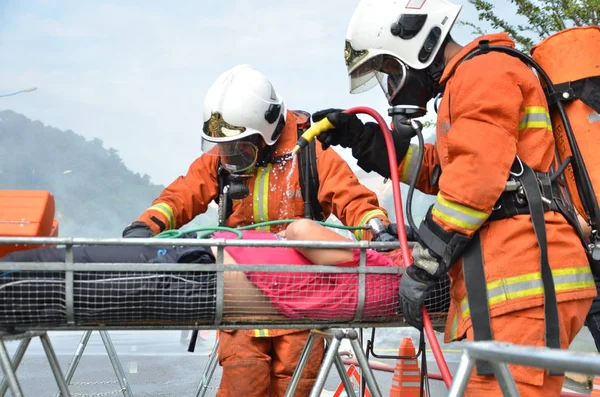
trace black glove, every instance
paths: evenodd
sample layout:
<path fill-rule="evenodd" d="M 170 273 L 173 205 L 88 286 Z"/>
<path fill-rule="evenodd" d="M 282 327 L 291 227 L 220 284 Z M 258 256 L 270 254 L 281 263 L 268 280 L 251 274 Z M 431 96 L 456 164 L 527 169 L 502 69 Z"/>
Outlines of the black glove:
<path fill-rule="evenodd" d="M 385 139 L 377 123 L 369 122 L 364 124 L 355 114 L 342 113 L 342 109 L 336 109 L 332 108 L 315 112 L 312 117 L 315 123 L 326 116 L 335 128 L 320 134 L 317 138 L 321 143 L 324 150 L 333 145 L 339 145 L 346 148 L 352 148 L 353 157 L 358 160 L 358 165 L 367 172 L 375 171 L 386 178 L 390 178 L 389 164 Z M 396 151 L 397 162 L 398 166 L 404 157 L 410 144 L 410 136 L 408 139 L 397 133 L 395 128 L 392 135 Z M 413 129 L 408 125 L 402 125 L 406 128 Z"/>
<path fill-rule="evenodd" d="M 415 233 L 410 225 L 405 224 L 405 231 L 407 239 L 407 241 L 417 241 L 418 239 L 416 233 Z M 387 232 L 396 237 L 396 240 L 398 236 L 397 225 L 396 223 L 392 223 L 387 226 Z"/>
<path fill-rule="evenodd" d="M 381 231 L 373 237 L 371 241 L 380 242 L 397 242 L 398 240 L 397 234 L 395 226 L 391 228 L 391 224 L 388 224 L 385 229 Z M 393 250 L 393 248 L 380 248 L 376 250 L 379 251 L 384 252 Z"/>
<path fill-rule="evenodd" d="M 391 223 L 389 224 L 384 226 L 385 229 L 380 233 L 371 240 L 373 241 L 385 242 L 394 241 L 398 241 L 398 237 L 397 228 L 395 223 Z"/>
<path fill-rule="evenodd" d="M 400 282 L 400 296 L 403 313 L 407 322 L 417 328 L 422 328 L 422 321 L 421 308 L 433 287 L 440 278 L 446 274 L 463 253 L 470 242 L 471 238 L 456 232 L 447 231 L 433 221 L 431 213 L 433 206 L 431 206 L 419 228 L 418 239 L 412 251 L 413 264 L 407 268 Z"/>
<path fill-rule="evenodd" d="M 372 241 L 381 242 L 394 242 L 398 241 L 397 235 L 395 236 L 387 232 L 384 232 L 380 234 L 372 239 Z"/>
<path fill-rule="evenodd" d="M 153 237 L 153 233 L 150 227 L 146 224 L 142 222 L 133 222 L 123 230 L 122 237 L 125 238 L 148 238 Z"/>
<path fill-rule="evenodd" d="M 412 252 L 413 264 L 407 268 L 400 281 L 399 292 L 401 303 L 402 312 L 407 322 L 411 325 L 418 329 L 422 329 L 423 325 L 422 312 L 422 307 L 434 286 L 438 281 L 448 270 L 441 263 L 441 258 L 433 253 L 422 245 L 418 241 L 413 248 Z"/>
<path fill-rule="evenodd" d="M 321 143 L 323 151 L 333 145 L 339 145 L 345 148 L 353 148 L 360 140 L 364 130 L 364 123 L 354 114 L 343 113 L 343 109 L 330 108 L 330 109 L 321 110 L 316 112 L 312 115 L 313 122 L 318 122 L 327 116 L 328 119 L 335 128 L 327 131 L 320 134 L 317 138 Z"/>
<path fill-rule="evenodd" d="M 402 313 L 406 321 L 411 325 L 419 330 L 423 328 L 422 308 L 426 300 L 437 281 L 425 271 L 414 264 L 407 268 L 400 281 L 399 292 Z"/>

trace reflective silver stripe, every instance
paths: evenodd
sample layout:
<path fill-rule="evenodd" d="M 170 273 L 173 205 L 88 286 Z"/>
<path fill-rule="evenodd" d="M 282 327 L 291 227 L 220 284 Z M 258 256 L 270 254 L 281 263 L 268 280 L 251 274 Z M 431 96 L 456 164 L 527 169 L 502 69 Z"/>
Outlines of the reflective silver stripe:
<path fill-rule="evenodd" d="M 411 144 L 405 156 L 403 166 L 401 172 L 400 178 L 403 183 L 409 184 L 416 173 L 418 165 L 418 158 L 420 150 L 419 145 Z"/>
<path fill-rule="evenodd" d="M 542 295 L 544 290 L 540 272 L 533 273 L 497 280 L 487 284 L 487 290 L 488 302 L 490 306 L 504 301 L 537 295 Z M 552 270 L 556 292 L 572 289 L 594 287 L 594 280 L 589 268 L 582 267 L 580 268 L 571 268 Z M 461 303 L 462 316 L 464 318 L 469 315 L 469 308 L 468 301 L 465 297 Z"/>
<path fill-rule="evenodd" d="M 402 387 L 420 387 L 420 382 L 402 382 Z"/>
<path fill-rule="evenodd" d="M 398 380 L 394 379 L 392 381 L 392 385 L 396 386 L 411 387 L 420 387 L 420 382 L 414 382 L 404 381 L 400 383 Z M 419 376 L 421 375 L 419 374 L 418 374 Z"/>
<path fill-rule="evenodd" d="M 590 123 L 600 122 L 600 113 L 590 113 L 588 117 Z"/>
<path fill-rule="evenodd" d="M 489 214 L 471 208 L 445 199 L 440 193 L 438 193 L 436 202 L 434 204 L 432 211 L 433 215 L 451 224 L 463 229 L 472 230 L 476 230 L 486 221 L 489 216 Z"/>
<path fill-rule="evenodd" d="M 416 360 L 398 359 L 396 363 L 398 364 L 402 364 L 403 363 L 407 365 L 418 365 Z"/>
<path fill-rule="evenodd" d="M 404 375 L 411 376 L 420 376 L 420 372 L 418 371 L 402 371 L 403 376 Z"/>
<path fill-rule="evenodd" d="M 519 131 L 527 128 L 543 128 L 552 131 L 551 119 L 547 110 L 545 107 L 537 106 L 533 106 L 525 108 L 525 114 L 521 120 L 519 124 Z"/>

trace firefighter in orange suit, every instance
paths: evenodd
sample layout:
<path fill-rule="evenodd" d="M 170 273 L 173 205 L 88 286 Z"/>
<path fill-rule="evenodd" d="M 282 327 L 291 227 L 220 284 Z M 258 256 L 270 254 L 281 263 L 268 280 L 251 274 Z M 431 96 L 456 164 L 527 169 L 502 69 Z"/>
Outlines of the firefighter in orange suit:
<path fill-rule="evenodd" d="M 219 165 L 231 176 L 239 177 L 249 192 L 247 197 L 234 200 L 225 225 L 235 227 L 272 220 L 304 217 L 304 204 L 300 186 L 298 161 L 290 158 L 289 154 L 297 139 L 297 116 L 286 109 L 284 103 L 265 76 L 247 65 L 238 65 L 219 76 L 207 93 L 204 104 L 203 153 L 189 168 L 187 175 L 180 177 L 170 184 L 142 215 L 124 230 L 123 237 L 148 237 L 169 229 L 179 228 L 206 211 L 209 203 L 219 198 Z M 294 329 L 276 330 L 250 330 L 228 331 L 220 333 L 219 359 L 223 370 L 218 396 L 283 396 L 310 331 Z M 317 196 L 326 217 L 333 213 L 346 225 L 366 225 L 372 218 L 379 218 L 385 225 L 389 224 L 386 211 L 379 207 L 376 195 L 360 183 L 345 161 L 333 150 L 324 151 L 317 145 L 316 164 L 320 186 Z M 316 344 L 297 389 L 297 396 L 308 395 L 316 378 L 323 355 L 323 343 L 320 339 Z M 371 234 L 365 230 L 356 230 L 357 239 L 371 239 Z M 275 224 L 261 229 L 277 232 L 285 228 L 285 224 Z"/>
<path fill-rule="evenodd" d="M 486 52 L 487 46 L 515 46 L 506 33 L 486 35 L 463 47 L 452 41 L 449 32 L 462 7 L 443 0 L 362 0 L 354 13 L 347 32 L 345 54 L 352 92 L 362 91 L 379 83 L 388 99 L 394 127 L 394 140 L 403 144 L 396 144 L 401 182 L 408 183 L 416 176 L 418 190 L 438 196 L 420 224 L 417 243 L 412 252 L 413 262 L 401 280 L 400 291 L 403 312 L 408 322 L 418 328 L 422 327 L 421 308 L 436 280 L 448 273 L 452 281 L 450 310 L 444 340 L 493 340 L 566 349 L 581 328 L 596 291 L 586 255 L 578 236 L 560 209 L 563 198 L 551 178 L 555 146 L 548 106 L 541 86 L 532 70 L 517 58 L 500 52 Z M 386 150 L 382 136 L 371 123 L 348 128 L 350 116 L 336 111 L 314 113 L 329 120 L 334 127 L 318 138 L 327 145 L 350 147 L 364 170 L 389 171 L 388 161 L 379 154 Z M 564 379 L 563 374 L 550 374 L 541 369 L 508 365 L 522 396 L 558 396 Z M 436 142 L 425 146 L 419 163 L 419 146 L 409 144 L 414 132 L 411 119 L 426 114 L 426 104 L 438 94 L 443 97 L 437 105 Z M 468 386 L 469 396 L 502 396 L 489 366 L 479 362 Z M 483 50 L 477 55 L 471 52 L 476 49 Z"/>

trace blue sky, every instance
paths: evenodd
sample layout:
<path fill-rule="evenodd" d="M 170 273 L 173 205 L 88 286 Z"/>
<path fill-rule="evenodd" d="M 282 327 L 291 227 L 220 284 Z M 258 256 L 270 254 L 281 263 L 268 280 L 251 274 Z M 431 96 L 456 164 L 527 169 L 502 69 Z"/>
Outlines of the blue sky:
<path fill-rule="evenodd" d="M 75 131 L 89 139 L 100 138 L 105 144 L 118 150 L 126 165 L 134 171 L 150 175 L 153 182 L 166 184 L 187 171 L 188 166 L 200 153 L 200 133 L 204 94 L 214 79 L 222 72 L 237 64 L 248 63 L 268 76 L 289 107 L 314 111 L 329 107 L 371 106 L 385 115 L 387 107 L 382 92 L 377 89 L 358 95 L 350 95 L 343 55 L 345 31 L 358 0 L 305 0 L 301 2 L 253 0 L 192 1 L 184 0 L 169 2 L 162 0 L 133 1 L 59 0 L 0 0 L 0 50 L 3 59 L 0 83 L 0 93 L 6 93 L 33 86 L 39 87 L 35 92 L 0 99 L 0 109 L 11 109 L 51 126 Z M 471 28 L 455 26 L 453 36 L 462 45 L 472 40 Z M 464 6 L 460 18 L 472 21 L 476 20 L 475 9 L 465 0 L 455 0 Z"/>

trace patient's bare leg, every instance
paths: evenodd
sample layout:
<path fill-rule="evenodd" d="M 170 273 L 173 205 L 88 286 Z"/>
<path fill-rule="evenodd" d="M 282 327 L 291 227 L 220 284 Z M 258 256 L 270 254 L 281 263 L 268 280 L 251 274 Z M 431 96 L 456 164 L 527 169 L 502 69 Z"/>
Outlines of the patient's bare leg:
<path fill-rule="evenodd" d="M 225 315 L 276 315 L 280 314 L 271 304 L 269 300 L 261 291 L 250 282 L 242 271 L 224 271 L 224 300 L 223 311 Z M 236 262 L 225 250 L 223 260 L 225 264 L 236 264 Z M 213 255 L 217 256 L 217 248 L 211 247 Z"/>
<path fill-rule="evenodd" d="M 329 241 L 352 241 L 337 233 L 309 219 L 298 219 L 291 223 L 286 230 L 286 239 L 291 240 Z M 313 263 L 319 265 L 329 265 L 353 260 L 353 253 L 351 249 L 328 249 L 306 248 L 296 248 Z"/>

